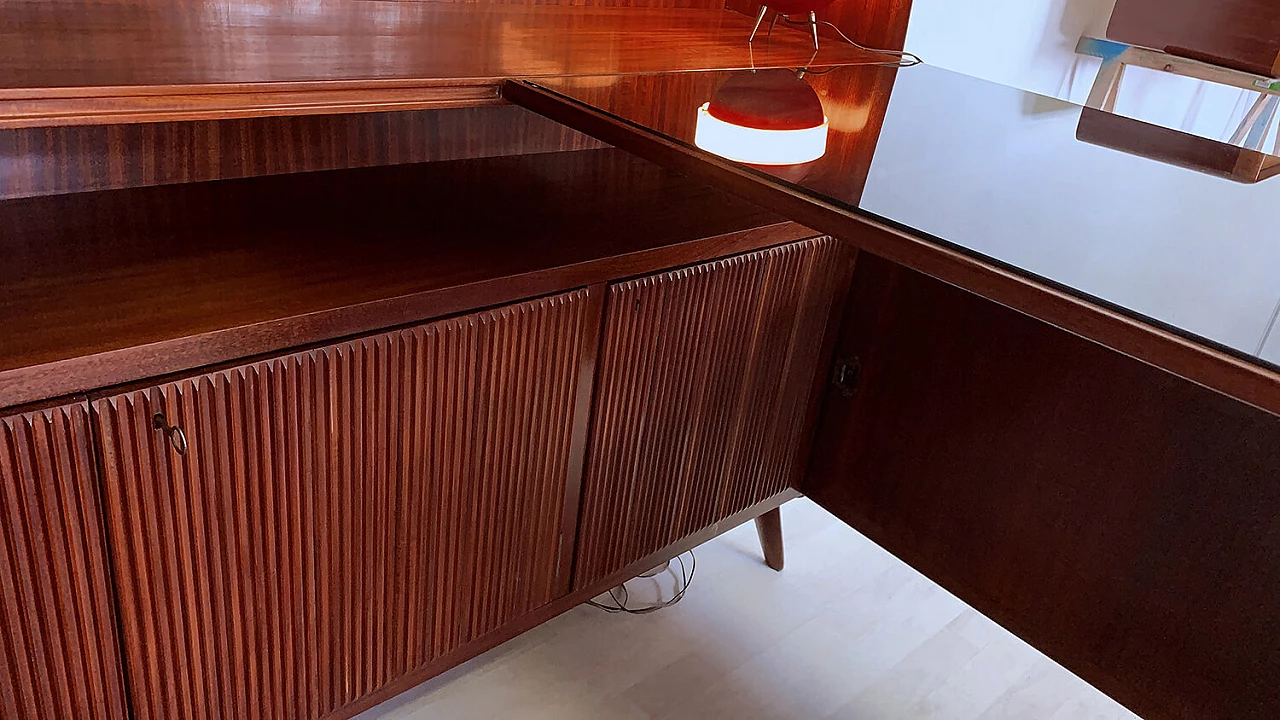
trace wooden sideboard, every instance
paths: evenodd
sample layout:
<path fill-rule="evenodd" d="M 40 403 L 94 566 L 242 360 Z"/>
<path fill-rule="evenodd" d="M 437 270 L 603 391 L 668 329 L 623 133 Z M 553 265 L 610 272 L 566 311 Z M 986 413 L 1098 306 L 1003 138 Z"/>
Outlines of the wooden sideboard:
<path fill-rule="evenodd" d="M 28 328 L 3 353 L 7 383 L 9 401 L 72 394 L 4 417 L 2 576 L 7 597 L 0 699 L 5 718 L 133 718 L 345 717 L 419 682 L 683 549 L 794 496 L 805 462 L 803 435 L 815 420 L 832 316 L 851 271 L 853 255 L 828 239 L 618 151 L 600 149 L 18 199 L 0 203 L 19 265 L 2 311 L 8 328 Z M 472 209 L 497 199 L 511 214 L 485 219 Z M 62 303 L 43 307 L 53 287 Z M 291 290 L 280 277 L 306 279 Z"/>
<path fill-rule="evenodd" d="M 1280 375 L 1267 367 L 956 248 L 858 214 L 640 127 L 667 114 L 662 101 L 711 92 L 707 76 L 677 72 L 634 94 L 578 77 L 593 99 L 629 101 L 646 112 L 633 122 L 509 78 L 858 62 L 869 58 L 830 42 L 815 60 L 804 35 L 779 28 L 769 46 L 746 47 L 750 21 L 703 0 L 653 0 L 696 8 L 445 7 L 428 3 L 329 4 L 249 22 L 257 4 L 227 2 L 225 17 L 151 0 L 95 5 L 63 0 L 0 6 L 0 192 L 0 718 L 30 720 L 267 717 L 338 720 L 352 716 L 802 493 L 1121 702 L 1149 718 L 1274 718 L 1280 710 L 1278 486 L 1280 471 Z M 894 83 L 892 74 L 839 84 L 821 69 L 809 76 L 852 129 L 827 180 L 849 204 L 862 193 Z M 861 37 L 900 42 L 909 3 L 862 0 L 833 10 L 835 21 Z M 770 566 L 782 566 L 776 523 L 762 523 Z M 248 52 L 240 64 L 208 51 L 210 38 Z M 655 35 L 697 52 L 653 52 Z M 431 28 L 456 30 L 437 48 L 422 41 Z"/>

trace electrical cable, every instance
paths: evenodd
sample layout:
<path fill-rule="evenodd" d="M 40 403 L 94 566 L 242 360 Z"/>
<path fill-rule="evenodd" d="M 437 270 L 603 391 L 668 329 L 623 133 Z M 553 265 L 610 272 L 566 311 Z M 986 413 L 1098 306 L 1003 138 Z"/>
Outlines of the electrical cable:
<path fill-rule="evenodd" d="M 696 556 L 692 550 L 688 552 L 690 556 L 690 565 L 687 569 L 682 555 L 675 558 L 680 567 L 681 584 L 671 599 L 659 603 L 633 608 L 628 606 L 629 594 L 625 582 L 618 587 L 622 592 L 621 600 L 615 593 L 615 589 L 611 589 L 607 592 L 615 605 L 609 605 L 590 600 L 585 603 L 611 614 L 622 613 L 637 615 L 648 614 L 674 605 L 683 599 L 696 572 Z"/>
<path fill-rule="evenodd" d="M 906 68 L 921 64 L 923 60 L 916 54 L 906 51 L 872 48 L 860 44 L 850 38 L 834 24 L 828 21 L 820 20 L 819 24 L 825 25 L 833 29 L 844 41 L 858 49 L 868 53 L 895 56 L 899 60 L 895 62 L 850 63 L 856 65 L 863 65 Z M 793 20 L 785 16 L 780 16 L 784 23 L 792 25 L 802 25 L 807 27 L 811 24 L 807 21 Z M 811 74 L 826 74 L 825 73 L 808 73 Z"/>

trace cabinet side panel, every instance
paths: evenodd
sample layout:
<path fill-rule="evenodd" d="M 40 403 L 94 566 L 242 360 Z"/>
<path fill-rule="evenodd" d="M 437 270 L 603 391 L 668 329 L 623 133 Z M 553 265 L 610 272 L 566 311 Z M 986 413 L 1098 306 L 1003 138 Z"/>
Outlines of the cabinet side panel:
<path fill-rule="evenodd" d="M 121 672 L 102 521 L 86 405 L 82 403 L 0 419 L 0 717 L 10 720 L 125 720 Z"/>
<path fill-rule="evenodd" d="M 579 589 L 796 483 L 803 426 L 833 292 L 832 278 L 839 270 L 837 243 L 825 237 L 621 283 L 609 289 L 583 502 L 574 584 Z"/>

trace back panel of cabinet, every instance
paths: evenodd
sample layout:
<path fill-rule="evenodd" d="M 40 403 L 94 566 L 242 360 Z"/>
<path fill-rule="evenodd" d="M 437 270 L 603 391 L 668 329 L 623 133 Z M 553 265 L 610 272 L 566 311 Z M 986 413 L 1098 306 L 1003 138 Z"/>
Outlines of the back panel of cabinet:
<path fill-rule="evenodd" d="M 583 335 L 591 317 L 586 290 L 319 349 L 99 400 L 108 505 L 131 690 L 137 718 L 320 718 L 551 600 L 558 592 L 558 557 Z"/>
<path fill-rule="evenodd" d="M 821 238 L 623 282 L 609 288 L 583 498 L 573 587 L 581 589 L 675 542 L 783 491 L 796 482 L 814 379 L 820 372 L 823 338 L 838 278 L 848 271 L 847 261 L 834 240 Z"/>

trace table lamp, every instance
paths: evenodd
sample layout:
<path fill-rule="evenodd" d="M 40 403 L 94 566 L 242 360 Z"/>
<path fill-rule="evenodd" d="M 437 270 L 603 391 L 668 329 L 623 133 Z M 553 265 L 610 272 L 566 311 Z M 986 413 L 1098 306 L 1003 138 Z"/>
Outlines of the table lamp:
<path fill-rule="evenodd" d="M 745 71 L 732 76 L 716 90 L 711 99 L 698 109 L 694 141 L 696 146 L 725 158 L 749 164 L 774 166 L 806 163 L 820 158 L 826 151 L 828 121 L 817 93 L 793 71 L 785 69 L 769 69 L 757 71 Z"/>

